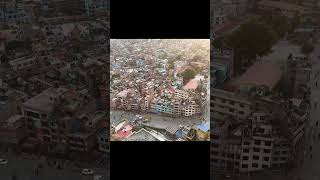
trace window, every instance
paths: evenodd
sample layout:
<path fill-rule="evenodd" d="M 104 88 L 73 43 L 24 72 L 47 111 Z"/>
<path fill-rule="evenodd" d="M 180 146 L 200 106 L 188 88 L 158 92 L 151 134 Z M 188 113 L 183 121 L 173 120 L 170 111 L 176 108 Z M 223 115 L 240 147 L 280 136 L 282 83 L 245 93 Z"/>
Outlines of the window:
<path fill-rule="evenodd" d="M 235 105 L 235 102 L 231 101 L 230 100 L 230 105 Z"/>
<path fill-rule="evenodd" d="M 245 106 L 243 104 L 239 104 L 239 106 L 243 108 Z"/>
<path fill-rule="evenodd" d="M 278 151 L 277 151 L 273 154 L 278 155 L 281 153 Z"/>
<path fill-rule="evenodd" d="M 269 153 L 272 152 L 268 149 L 264 149 L 264 153 Z"/>
<path fill-rule="evenodd" d="M 265 141 L 265 145 L 267 146 L 271 146 L 271 142 L 269 141 Z"/>
<path fill-rule="evenodd" d="M 218 151 L 214 151 L 210 153 L 213 155 L 217 155 L 215 156 L 219 155 L 219 152 Z"/>
<path fill-rule="evenodd" d="M 273 160 L 274 161 L 278 161 L 278 158 L 274 157 Z"/>
<path fill-rule="evenodd" d="M 248 160 L 250 158 L 248 156 L 244 156 L 243 155 L 242 160 Z"/>
<path fill-rule="evenodd" d="M 249 153 L 249 149 L 247 148 L 246 148 L 242 150 L 244 151 L 242 152 Z"/>
<path fill-rule="evenodd" d="M 258 168 L 258 164 L 256 163 L 252 163 L 252 167 Z"/>
<path fill-rule="evenodd" d="M 217 163 L 218 161 L 218 159 L 213 158 L 212 161 L 213 162 Z"/>
<path fill-rule="evenodd" d="M 264 161 L 269 161 L 269 157 L 264 157 L 264 159 L 263 157 Z"/>
<path fill-rule="evenodd" d="M 282 154 L 287 154 L 287 151 L 283 151 Z"/>
<path fill-rule="evenodd" d="M 259 156 L 254 155 L 253 158 L 255 160 L 259 160 Z"/>
<path fill-rule="evenodd" d="M 285 161 L 287 159 L 284 157 L 279 158 L 283 161 Z"/>
<path fill-rule="evenodd" d="M 244 142 L 244 145 L 250 145 L 250 142 L 246 142 L 248 141 Z"/>
<path fill-rule="evenodd" d="M 264 169 L 268 168 L 268 165 L 262 165 L 262 169 L 263 167 Z"/>
<path fill-rule="evenodd" d="M 248 168 L 248 164 L 242 164 L 242 168 Z"/>
<path fill-rule="evenodd" d="M 259 140 L 255 140 L 255 145 L 260 145 L 261 143 L 261 141 Z"/>
<path fill-rule="evenodd" d="M 37 113 L 35 113 L 30 111 L 26 111 L 26 115 L 30 117 L 39 118 L 40 118 L 39 114 Z"/>
<path fill-rule="evenodd" d="M 211 146 L 215 148 L 218 148 L 219 146 L 220 145 L 216 143 L 212 143 L 212 145 Z"/>
<path fill-rule="evenodd" d="M 230 107 L 229 112 L 234 112 L 234 109 L 231 109 Z"/>
<path fill-rule="evenodd" d="M 239 114 L 243 115 L 245 113 L 243 111 L 239 111 Z"/>
<path fill-rule="evenodd" d="M 226 100 L 224 99 L 221 100 L 222 103 L 226 103 Z"/>
<path fill-rule="evenodd" d="M 234 158 L 234 154 L 228 154 L 227 157 L 230 158 Z"/>
<path fill-rule="evenodd" d="M 260 149 L 258 148 L 253 148 L 253 151 L 256 152 L 260 152 Z"/>
<path fill-rule="evenodd" d="M 211 135 L 211 139 L 213 139 L 218 140 L 220 137 L 221 136 L 215 135 Z"/>
<path fill-rule="evenodd" d="M 240 159 L 240 155 L 236 155 L 236 159 Z"/>

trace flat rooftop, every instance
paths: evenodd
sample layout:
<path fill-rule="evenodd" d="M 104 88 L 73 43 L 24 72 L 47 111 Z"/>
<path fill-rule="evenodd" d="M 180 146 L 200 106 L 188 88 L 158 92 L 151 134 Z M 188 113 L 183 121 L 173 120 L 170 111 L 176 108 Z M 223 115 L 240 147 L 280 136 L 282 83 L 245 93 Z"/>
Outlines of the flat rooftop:
<path fill-rule="evenodd" d="M 163 137 L 161 137 L 161 135 L 156 133 L 156 132 L 147 131 L 147 130 L 143 128 L 138 131 L 133 133 L 132 135 L 125 139 L 125 141 L 165 141 L 167 140 Z"/>

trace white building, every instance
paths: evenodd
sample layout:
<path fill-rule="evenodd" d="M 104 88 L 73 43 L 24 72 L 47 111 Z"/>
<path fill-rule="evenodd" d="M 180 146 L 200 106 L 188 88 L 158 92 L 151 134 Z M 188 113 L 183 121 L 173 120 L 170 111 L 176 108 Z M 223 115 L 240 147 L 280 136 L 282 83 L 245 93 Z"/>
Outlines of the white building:
<path fill-rule="evenodd" d="M 27 58 L 26 57 L 22 57 L 22 58 L 15 59 L 10 61 L 9 63 L 12 69 L 15 71 L 29 70 L 30 69 L 36 65 L 36 61 L 35 57 L 31 57 Z"/>

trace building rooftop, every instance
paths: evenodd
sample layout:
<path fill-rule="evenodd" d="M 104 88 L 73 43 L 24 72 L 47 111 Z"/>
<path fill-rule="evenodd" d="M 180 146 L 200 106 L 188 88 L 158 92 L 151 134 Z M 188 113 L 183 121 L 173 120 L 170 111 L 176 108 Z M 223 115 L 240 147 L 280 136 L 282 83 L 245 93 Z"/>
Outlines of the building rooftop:
<path fill-rule="evenodd" d="M 191 90 L 189 89 L 194 90 L 198 87 L 198 81 L 195 79 L 193 79 L 189 81 L 183 88 L 183 89 L 187 90 Z"/>
<path fill-rule="evenodd" d="M 257 62 L 249 68 L 241 77 L 234 82 L 234 85 L 238 87 L 243 86 L 251 85 L 258 86 L 267 86 L 270 90 L 274 88 L 280 80 L 282 76 L 282 72 L 279 66 L 275 65 L 271 63 L 263 62 Z"/>
<path fill-rule="evenodd" d="M 63 88 L 50 88 L 35 96 L 31 98 L 27 101 L 23 103 L 24 106 L 28 108 L 41 111 L 47 113 L 51 112 L 53 109 L 55 104 L 53 100 L 50 99 L 50 97 L 57 97 L 61 95 L 67 91 L 67 89 Z"/>
<path fill-rule="evenodd" d="M 263 0 L 257 3 L 260 5 L 267 6 L 277 8 L 285 9 L 296 10 L 296 11 L 299 10 L 299 11 L 303 10 L 307 10 L 308 8 L 298 5 L 291 3 L 284 2 L 280 1 L 268 0 Z"/>
<path fill-rule="evenodd" d="M 165 138 L 164 138 L 162 134 L 158 133 L 155 131 L 149 131 L 143 128 L 138 131 L 133 133 L 132 135 L 125 139 L 125 141 L 169 141 Z"/>

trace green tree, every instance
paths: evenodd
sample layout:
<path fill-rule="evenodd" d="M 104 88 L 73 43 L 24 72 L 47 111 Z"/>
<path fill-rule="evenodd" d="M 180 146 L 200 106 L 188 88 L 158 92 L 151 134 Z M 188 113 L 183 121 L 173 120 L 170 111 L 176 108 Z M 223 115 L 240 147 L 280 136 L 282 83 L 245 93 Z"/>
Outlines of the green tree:
<path fill-rule="evenodd" d="M 223 44 L 223 37 L 222 36 L 217 38 L 213 41 L 213 47 L 215 48 L 219 48 L 217 49 L 222 48 Z"/>
<path fill-rule="evenodd" d="M 267 54 L 271 52 L 272 47 L 277 41 L 277 34 L 272 30 L 270 26 L 267 25 L 255 18 L 240 26 L 241 27 L 225 39 L 226 44 L 234 49 L 235 59 L 235 64 L 234 62 L 235 67 L 241 67 L 243 64 L 243 60 L 249 60 L 250 63 L 255 60 L 257 56 L 262 56 Z M 236 68 L 236 73 L 239 73 L 239 68 Z"/>
<path fill-rule="evenodd" d="M 172 60 L 168 62 L 168 69 L 174 69 L 174 61 Z"/>
<path fill-rule="evenodd" d="M 291 27 L 290 31 L 291 33 L 301 24 L 302 20 L 301 16 L 298 15 L 300 14 L 295 14 L 295 15 L 291 20 Z"/>
<path fill-rule="evenodd" d="M 308 42 L 306 42 L 302 45 L 301 50 L 301 52 L 306 55 L 308 55 L 314 50 L 314 46 Z"/>
<path fill-rule="evenodd" d="M 195 69 L 189 68 L 187 69 L 183 72 L 180 74 L 182 75 L 184 84 L 185 84 L 195 77 L 196 73 L 194 70 Z"/>
<path fill-rule="evenodd" d="M 278 36 L 279 37 L 284 37 L 287 32 L 291 29 L 291 25 L 289 19 L 285 16 L 280 13 L 275 13 L 271 15 L 269 14 L 264 14 L 260 19 L 262 22 L 270 26 Z"/>

